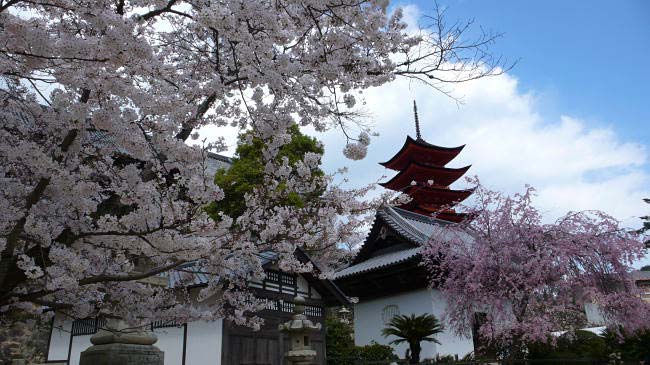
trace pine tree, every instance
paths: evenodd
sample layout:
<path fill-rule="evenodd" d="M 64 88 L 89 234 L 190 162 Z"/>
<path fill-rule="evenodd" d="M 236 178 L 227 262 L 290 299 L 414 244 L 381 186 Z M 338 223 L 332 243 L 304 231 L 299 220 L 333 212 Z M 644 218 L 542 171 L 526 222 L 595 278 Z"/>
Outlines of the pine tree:
<path fill-rule="evenodd" d="M 213 218 L 218 219 L 217 213 L 222 212 L 235 219 L 246 210 L 245 195 L 253 193 L 255 188 L 261 186 L 264 182 L 264 174 L 263 153 L 264 145 L 263 141 L 254 137 L 249 142 L 250 132 L 240 134 L 236 153 L 231 166 L 227 169 L 220 169 L 215 176 L 215 183 L 223 189 L 225 194 L 225 198 L 212 204 L 207 208 L 208 212 Z M 315 138 L 302 134 L 298 126 L 294 124 L 288 129 L 291 136 L 290 142 L 282 146 L 275 159 L 280 161 L 284 158 L 288 159 L 289 165 L 295 167 L 297 162 L 302 161 L 307 153 L 323 154 L 324 150 L 320 143 Z M 315 192 L 302 195 L 292 191 L 278 204 L 290 206 L 302 207 L 306 199 L 314 199 L 320 196 L 325 187 Z M 310 177 L 319 177 L 324 175 L 322 169 L 318 168 L 311 171 Z M 285 189 L 284 185 L 280 184 L 278 189 Z"/>

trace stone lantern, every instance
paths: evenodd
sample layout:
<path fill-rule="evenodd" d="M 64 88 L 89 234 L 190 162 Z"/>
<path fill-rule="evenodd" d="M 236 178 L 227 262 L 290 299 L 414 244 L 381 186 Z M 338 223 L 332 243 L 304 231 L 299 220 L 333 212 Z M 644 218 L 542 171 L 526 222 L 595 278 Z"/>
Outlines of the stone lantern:
<path fill-rule="evenodd" d="M 305 299 L 299 295 L 294 298 L 295 306 L 294 313 L 291 320 L 279 325 L 279 330 L 289 333 L 290 350 L 286 352 L 285 357 L 290 365 L 313 365 L 313 361 L 317 354 L 315 350 L 311 348 L 310 333 L 321 331 L 321 323 L 314 324 L 305 314 Z"/>
<path fill-rule="evenodd" d="M 350 310 L 345 307 L 342 307 L 338 312 L 340 318 L 340 322 L 345 324 L 349 324 L 350 322 L 349 317 L 351 312 L 350 311 Z"/>

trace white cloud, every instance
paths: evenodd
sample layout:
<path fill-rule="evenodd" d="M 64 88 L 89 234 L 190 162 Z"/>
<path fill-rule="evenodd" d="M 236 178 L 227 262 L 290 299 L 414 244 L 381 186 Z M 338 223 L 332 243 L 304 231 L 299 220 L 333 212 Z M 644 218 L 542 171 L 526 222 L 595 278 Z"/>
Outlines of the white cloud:
<path fill-rule="evenodd" d="M 543 101 L 518 90 L 516 78 L 510 75 L 502 75 L 458 86 L 454 94 L 463 96 L 463 104 L 459 106 L 451 99 L 425 86 L 401 80 L 366 92 L 366 108 L 373 114 L 374 129 L 381 134 L 370 146 L 368 157 L 360 162 L 345 161 L 340 152 L 345 142 L 339 132 L 333 131 L 324 135 L 326 150 L 326 167 L 331 170 L 343 164 L 351 166 L 351 180 L 356 184 L 371 182 L 383 175 L 394 175 L 377 164 L 388 159 L 399 150 L 407 134 L 414 135 L 412 100 L 417 100 L 423 136 L 428 142 L 445 146 L 467 145 L 457 159 L 451 162 L 450 166 L 473 165 L 468 174 L 477 174 L 488 187 L 509 192 L 520 191 L 525 183 L 538 188 L 537 204 L 550 220 L 571 210 L 599 209 L 608 212 L 630 226 L 637 226 L 641 223 L 636 217 L 647 213 L 647 205 L 640 199 L 650 196 L 650 177 L 647 146 L 624 141 L 610 127 L 591 127 L 587 121 L 565 115 L 557 120 L 546 120 L 542 117 Z"/>

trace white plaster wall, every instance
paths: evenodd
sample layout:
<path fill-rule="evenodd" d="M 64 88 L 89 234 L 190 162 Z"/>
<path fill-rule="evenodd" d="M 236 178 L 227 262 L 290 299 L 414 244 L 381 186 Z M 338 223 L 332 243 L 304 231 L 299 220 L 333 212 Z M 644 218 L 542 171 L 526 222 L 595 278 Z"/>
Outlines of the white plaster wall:
<path fill-rule="evenodd" d="M 297 278 L 297 284 L 298 290 L 304 292 L 308 292 L 309 288 L 309 285 L 307 281 L 302 275 L 298 275 Z"/>
<path fill-rule="evenodd" d="M 158 338 L 158 340 L 154 345 L 164 352 L 164 365 L 182 365 L 183 337 L 184 326 L 179 327 L 157 328 L 153 331 Z"/>
<path fill-rule="evenodd" d="M 312 287 L 311 292 L 312 298 L 319 299 L 321 299 L 322 298 L 320 294 Z"/>
<path fill-rule="evenodd" d="M 419 290 L 362 302 L 355 304 L 354 315 L 355 344 L 361 346 L 370 344 L 373 340 L 381 344 L 388 344 L 393 338 L 385 338 L 380 334 L 385 325 L 382 318 L 383 309 L 389 305 L 398 305 L 399 313 L 407 315 L 414 314 L 418 315 L 426 313 L 432 314 L 441 319 L 446 305 L 441 293 L 436 289 L 423 289 Z M 473 342 L 471 338 L 457 337 L 448 329 L 436 337 L 441 345 L 429 342 L 422 342 L 422 348 L 421 359 L 435 358 L 436 354 L 442 355 L 456 355 L 460 358 L 473 351 Z M 403 343 L 398 345 L 391 345 L 399 357 L 403 358 L 408 345 Z"/>
<path fill-rule="evenodd" d="M 398 305 L 400 314 L 414 314 L 418 315 L 426 313 L 432 313 L 433 308 L 431 291 L 429 288 L 397 295 L 356 303 L 354 307 L 354 320 L 355 344 L 359 346 L 369 345 L 372 341 L 386 345 L 395 338 L 384 338 L 381 334 L 381 330 L 386 326 L 382 319 L 382 312 L 384 308 L 389 305 Z M 434 358 L 436 353 L 436 344 L 428 342 L 423 342 L 422 345 L 421 359 Z M 408 347 L 407 343 L 406 344 L 391 345 L 400 358 L 404 358 L 405 352 Z"/>
<path fill-rule="evenodd" d="M 467 354 L 474 351 L 473 342 L 472 337 L 457 337 L 449 328 L 451 327 L 446 323 L 442 324 L 446 327 L 445 331 L 436 337 L 441 344 L 442 345 L 437 345 L 437 351 L 440 356 L 449 355 L 456 355 L 460 358 L 464 357 Z M 441 292 L 435 288 L 430 291 L 433 305 L 433 310 L 432 314 L 441 320 L 447 305 Z"/>
<path fill-rule="evenodd" d="M 66 320 L 61 315 L 56 315 L 54 319 L 53 326 L 50 339 L 49 348 L 47 356 L 48 361 L 67 361 L 72 325 L 72 321 Z"/>
<path fill-rule="evenodd" d="M 210 322 L 194 322 L 188 323 L 186 350 L 186 365 L 221 365 L 222 347 L 222 333 L 223 319 Z"/>
<path fill-rule="evenodd" d="M 77 336 L 72 336 L 72 345 L 70 355 L 70 360 L 69 365 L 78 365 L 80 360 L 80 354 L 85 350 L 92 345 L 90 341 L 91 335 L 81 335 Z"/>

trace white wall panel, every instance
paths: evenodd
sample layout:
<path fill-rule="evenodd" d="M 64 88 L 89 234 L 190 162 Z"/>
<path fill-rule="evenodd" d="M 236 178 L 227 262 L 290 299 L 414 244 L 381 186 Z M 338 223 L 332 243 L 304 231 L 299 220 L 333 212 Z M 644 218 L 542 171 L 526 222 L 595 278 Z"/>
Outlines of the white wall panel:
<path fill-rule="evenodd" d="M 222 333 L 223 319 L 210 322 L 192 322 L 188 324 L 186 348 L 186 365 L 221 365 L 222 347 Z"/>
<path fill-rule="evenodd" d="M 298 290 L 304 292 L 308 292 L 309 288 L 308 289 L 309 285 L 306 279 L 301 275 L 297 275 L 297 284 Z"/>
<path fill-rule="evenodd" d="M 159 339 L 154 345 L 164 352 L 164 365 L 182 365 L 183 345 L 183 336 L 184 326 L 179 327 L 157 328 L 153 331 Z"/>
<path fill-rule="evenodd" d="M 72 321 L 66 320 L 58 314 L 54 319 L 50 340 L 47 358 L 48 361 L 67 360 L 72 326 Z"/>
<path fill-rule="evenodd" d="M 77 336 L 72 336 L 72 345 L 70 355 L 70 360 L 69 365 L 78 365 L 80 360 L 80 354 L 92 345 L 90 341 L 91 335 L 81 335 Z"/>

